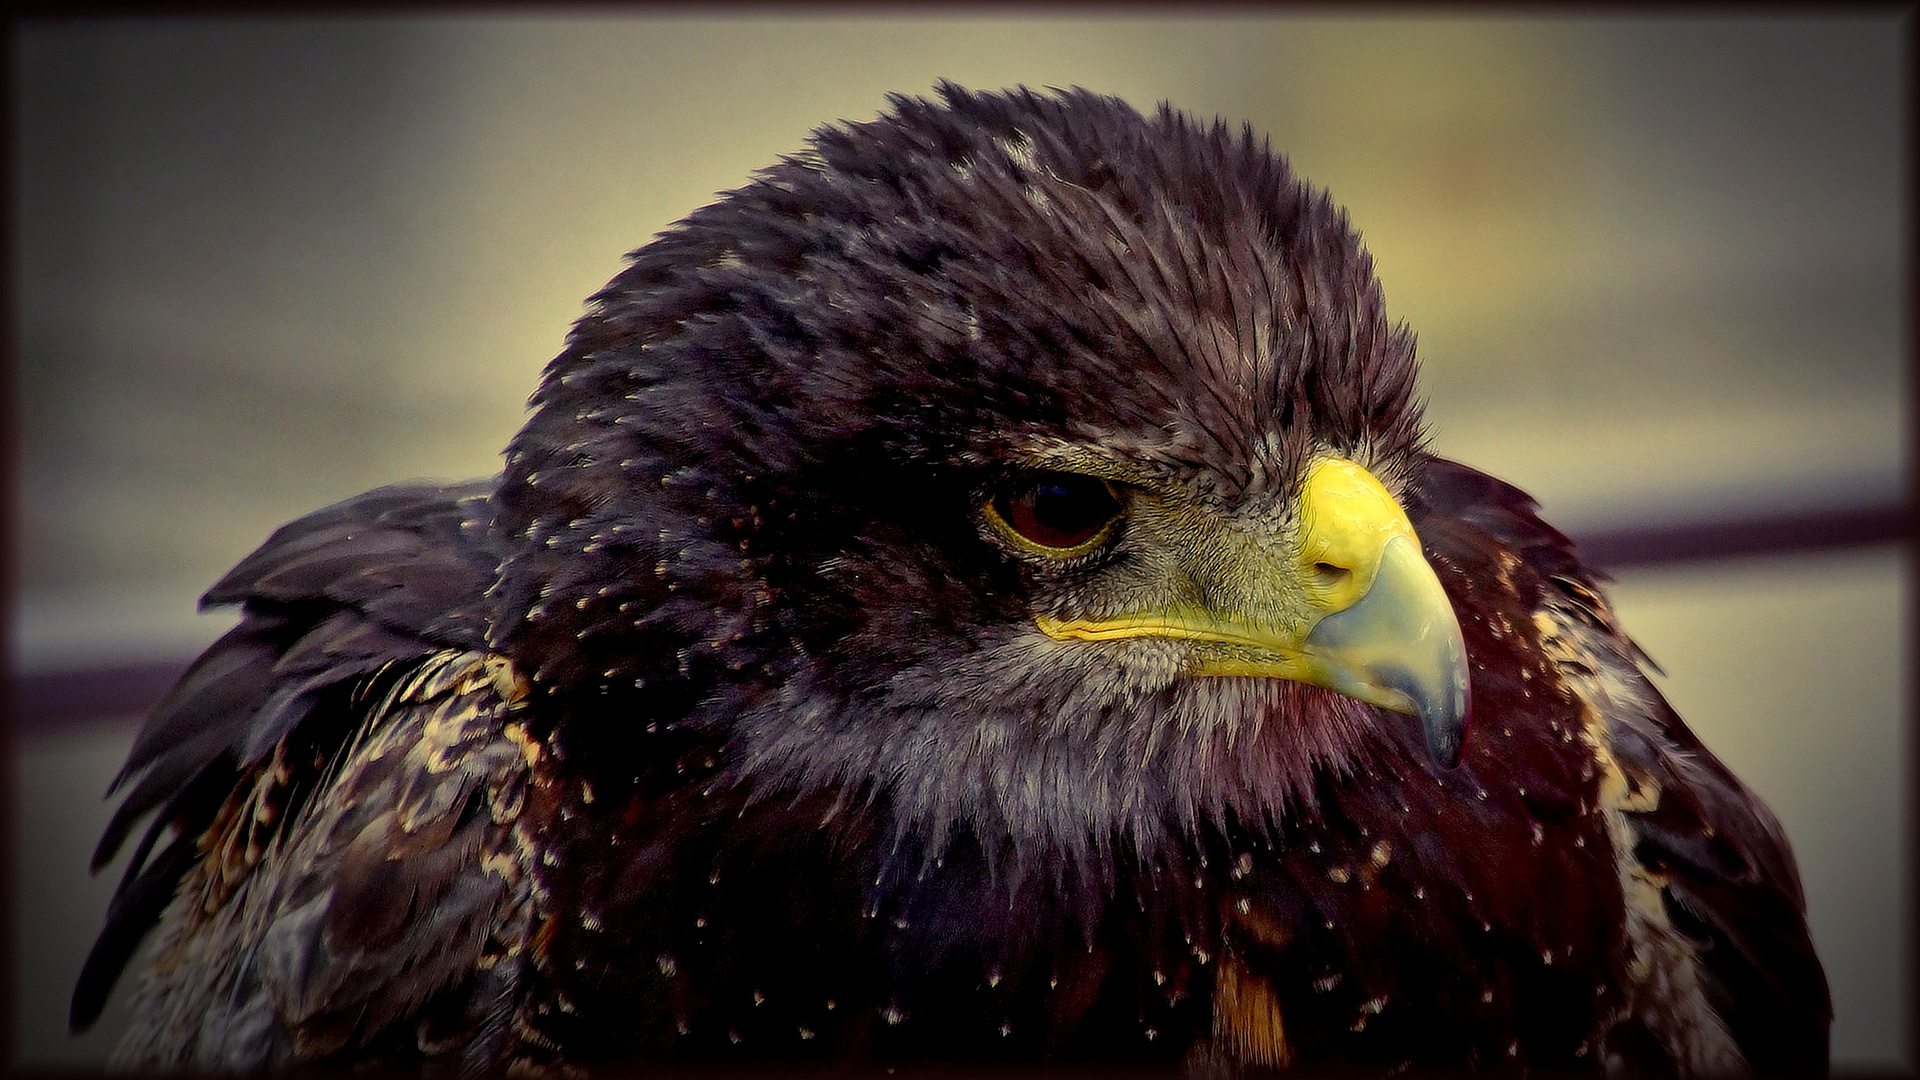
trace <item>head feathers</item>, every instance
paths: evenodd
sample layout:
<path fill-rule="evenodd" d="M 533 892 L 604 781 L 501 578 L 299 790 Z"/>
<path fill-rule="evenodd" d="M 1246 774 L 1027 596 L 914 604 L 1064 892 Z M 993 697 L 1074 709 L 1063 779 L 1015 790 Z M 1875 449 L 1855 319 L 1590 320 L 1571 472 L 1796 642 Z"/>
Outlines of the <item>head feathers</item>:
<path fill-rule="evenodd" d="M 887 754 L 876 731 L 934 703 L 914 699 L 916 672 L 959 686 L 974 672 L 1003 711 L 1040 713 L 1077 694 L 1076 714 L 1117 718 L 1191 713 L 1169 686 L 1022 679 L 1045 668 L 1016 632 L 1030 627 L 1019 570 L 984 546 L 974 519 L 978 490 L 1045 444 L 1089 445 L 1179 478 L 1204 500 L 1284 499 L 1316 450 L 1351 454 L 1396 486 L 1421 438 L 1411 335 L 1387 323 L 1370 261 L 1343 215 L 1251 136 L 1165 109 L 1146 119 L 1118 100 L 1083 92 L 974 94 L 945 84 L 938 102 L 900 96 L 880 119 L 820 130 L 808 148 L 665 232 L 595 298 L 533 400 L 537 413 L 511 447 L 500 499 L 503 525 L 522 539 L 503 571 L 496 639 L 551 694 L 595 700 L 593 743 L 609 738 L 606 700 L 627 701 L 635 727 L 709 699 L 715 724 L 839 724 L 875 712 L 854 735 L 759 742 L 758 768 L 828 782 L 854 772 L 884 784 Z M 1251 718 L 1265 710 L 1231 695 L 1218 708 Z M 1304 777 L 1312 739 L 1286 749 Z"/>

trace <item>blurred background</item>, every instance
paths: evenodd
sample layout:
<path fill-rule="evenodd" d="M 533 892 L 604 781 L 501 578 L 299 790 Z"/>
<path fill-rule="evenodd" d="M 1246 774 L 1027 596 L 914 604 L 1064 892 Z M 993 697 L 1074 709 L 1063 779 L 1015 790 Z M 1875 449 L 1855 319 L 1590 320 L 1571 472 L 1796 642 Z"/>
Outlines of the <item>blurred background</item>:
<path fill-rule="evenodd" d="M 1784 513 L 1814 523 L 1806 549 L 1736 557 L 1621 558 L 1613 592 L 1627 627 L 1668 674 L 1659 684 L 1712 748 L 1772 804 L 1793 839 L 1835 1000 L 1834 1058 L 1844 1070 L 1910 1065 L 1912 798 L 1906 672 L 1910 569 L 1904 546 L 1826 525 L 1858 507 L 1898 507 L 1907 484 L 1905 23 L 1893 15 L 1786 19 L 922 17 L 768 19 L 440 15 L 430 18 L 26 21 L 13 34 L 16 546 L 9 661 L 16 672 L 12 789 L 16 1064 L 97 1063 L 125 1018 L 123 1000 L 83 1039 L 65 1035 L 66 999 L 118 867 L 89 880 L 85 860 L 110 807 L 99 799 L 158 683 L 231 622 L 193 613 L 196 595 L 283 521 L 381 483 L 488 475 L 581 303 L 650 235 L 799 145 L 819 123 L 873 117 L 891 90 L 924 95 L 943 76 L 975 88 L 1075 85 L 1251 124 L 1349 211 L 1375 257 L 1391 310 L 1418 331 L 1435 448 L 1530 489 L 1557 525 L 1581 538 Z"/>

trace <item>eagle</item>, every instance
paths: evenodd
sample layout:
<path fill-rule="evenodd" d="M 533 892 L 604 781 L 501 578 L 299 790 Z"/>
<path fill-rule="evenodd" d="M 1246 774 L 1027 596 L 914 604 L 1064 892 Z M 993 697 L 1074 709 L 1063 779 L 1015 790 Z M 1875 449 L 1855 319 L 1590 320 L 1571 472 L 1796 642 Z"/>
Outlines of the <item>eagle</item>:
<path fill-rule="evenodd" d="M 494 480 L 380 488 L 284 526 L 203 596 L 240 617 L 159 702 L 131 747 L 95 870 L 139 836 L 72 1001 L 74 1025 L 87 1026 L 136 954 L 142 972 L 119 1060 L 130 1066 L 246 1072 L 310 1067 L 558 1075 L 634 1063 L 853 1066 L 1127 1063 L 1219 1076 L 1299 1069 L 1767 1075 L 1824 1073 L 1831 1008 L 1792 855 L 1779 823 L 1662 700 L 1593 570 L 1519 489 L 1428 451 L 1411 331 L 1387 318 L 1373 265 L 1346 215 L 1246 128 L 1076 90 L 976 92 L 943 82 L 932 97 L 895 96 L 875 120 L 837 125 L 636 251 L 570 330 Z"/>

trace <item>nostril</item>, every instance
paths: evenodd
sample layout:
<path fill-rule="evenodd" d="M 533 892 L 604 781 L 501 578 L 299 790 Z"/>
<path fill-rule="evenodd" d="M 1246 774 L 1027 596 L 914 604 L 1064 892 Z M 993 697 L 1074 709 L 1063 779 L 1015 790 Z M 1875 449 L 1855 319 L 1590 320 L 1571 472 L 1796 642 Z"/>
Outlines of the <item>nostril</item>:
<path fill-rule="evenodd" d="M 1346 579 L 1351 573 L 1350 569 L 1326 562 L 1316 562 L 1313 567 L 1323 584 L 1331 585 L 1336 584 Z"/>

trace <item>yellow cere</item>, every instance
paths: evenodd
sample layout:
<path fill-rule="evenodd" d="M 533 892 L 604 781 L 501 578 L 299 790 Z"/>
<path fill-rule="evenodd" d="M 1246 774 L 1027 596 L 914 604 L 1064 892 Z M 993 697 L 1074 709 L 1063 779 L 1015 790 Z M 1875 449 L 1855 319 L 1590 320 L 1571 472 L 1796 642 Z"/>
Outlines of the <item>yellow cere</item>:
<path fill-rule="evenodd" d="M 1280 678 L 1316 685 L 1370 704 L 1420 717 L 1436 761 L 1455 761 L 1466 705 L 1467 671 L 1463 639 L 1448 597 L 1406 514 L 1376 477 L 1352 461 L 1325 456 L 1306 469 L 1291 525 L 1276 525 L 1266 534 L 1250 534 L 1245 521 L 1213 521 L 1178 514 L 1182 528 L 1160 528 L 1160 515 L 1144 514 L 1139 535 L 1158 546 L 1156 564 L 1166 579 L 1148 587 L 1163 598 L 1113 616 L 1065 619 L 1045 613 L 1035 616 L 1038 629 L 1055 640 L 1097 642 L 1145 639 L 1186 642 L 1188 675 Z"/>
<path fill-rule="evenodd" d="M 1195 655 L 1195 674 L 1254 675 L 1313 680 L 1310 669 L 1319 665 L 1302 655 L 1302 645 L 1320 620 L 1356 605 L 1372 588 L 1386 544 L 1396 536 L 1414 537 L 1409 520 L 1382 484 L 1362 467 L 1344 459 L 1327 457 L 1315 461 L 1307 471 L 1300 490 L 1296 529 L 1265 544 L 1229 543 L 1225 527 L 1209 538 L 1183 529 L 1176 559 L 1190 579 L 1214 582 L 1210 603 L 1201 607 L 1169 595 L 1166 606 L 1095 619 L 1063 619 L 1045 613 L 1035 617 L 1039 629 L 1057 640 L 1104 641 L 1149 638 L 1189 641 L 1211 645 Z M 1241 565 L 1230 569 L 1219 562 L 1222 556 Z"/>
<path fill-rule="evenodd" d="M 1343 610 L 1357 602 L 1371 588 L 1383 549 L 1394 536 L 1405 536 L 1419 543 L 1405 512 L 1372 473 L 1349 460 L 1329 457 L 1319 459 L 1308 468 L 1300 497 L 1302 577 L 1315 604 L 1329 612 Z M 1315 569 L 1323 564 L 1346 572 L 1330 576 Z"/>

